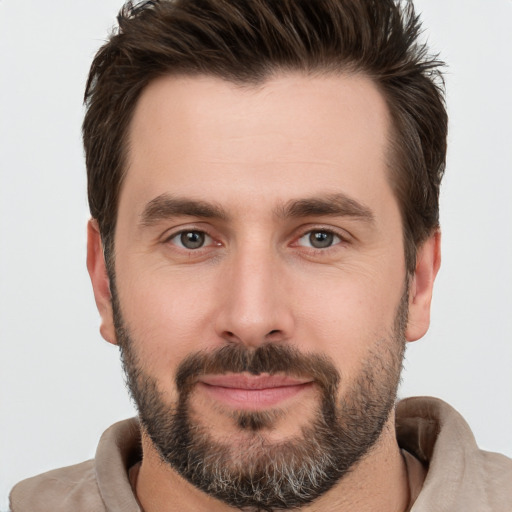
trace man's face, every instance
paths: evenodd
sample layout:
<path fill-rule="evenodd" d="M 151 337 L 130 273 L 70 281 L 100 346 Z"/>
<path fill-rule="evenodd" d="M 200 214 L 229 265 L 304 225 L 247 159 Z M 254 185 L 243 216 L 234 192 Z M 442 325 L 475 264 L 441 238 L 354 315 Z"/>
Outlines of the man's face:
<path fill-rule="evenodd" d="M 149 85 L 140 98 L 130 127 L 127 175 L 121 190 L 115 241 L 115 280 L 117 332 L 108 309 L 104 315 L 103 336 L 121 345 L 132 391 L 137 401 L 144 427 L 165 460 L 194 482 L 193 458 L 169 452 L 176 443 L 186 442 L 200 460 L 210 459 L 233 479 L 243 479 L 248 491 L 271 459 L 290 464 L 330 449 L 337 472 L 316 494 L 324 492 L 366 453 L 379 437 L 392 407 L 401 366 L 408 303 L 400 212 L 388 181 L 389 117 L 384 99 L 369 79 L 357 75 L 310 77 L 298 75 L 282 75 L 256 87 L 240 87 L 213 77 L 162 77 Z M 208 475 L 202 488 L 229 502 Z M 229 503 L 241 506 L 250 503 L 234 499 Z"/>

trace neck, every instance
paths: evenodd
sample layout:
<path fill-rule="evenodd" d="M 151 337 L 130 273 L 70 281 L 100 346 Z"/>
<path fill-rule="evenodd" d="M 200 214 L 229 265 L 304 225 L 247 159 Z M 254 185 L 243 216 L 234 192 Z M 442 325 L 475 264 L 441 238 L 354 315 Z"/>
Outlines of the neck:
<path fill-rule="evenodd" d="M 406 467 L 395 437 L 394 413 L 392 413 L 378 441 L 366 456 L 361 460 L 330 490 L 312 503 L 301 508 L 305 512 L 346 512 L 356 510 L 363 512 L 378 510 L 382 512 L 405 512 L 409 505 L 409 493 Z M 148 436 L 142 431 L 143 458 L 136 484 L 136 494 L 145 512 L 229 512 L 235 509 L 209 496 L 196 488 L 177 474 L 171 467 L 162 462 L 156 450 Z"/>

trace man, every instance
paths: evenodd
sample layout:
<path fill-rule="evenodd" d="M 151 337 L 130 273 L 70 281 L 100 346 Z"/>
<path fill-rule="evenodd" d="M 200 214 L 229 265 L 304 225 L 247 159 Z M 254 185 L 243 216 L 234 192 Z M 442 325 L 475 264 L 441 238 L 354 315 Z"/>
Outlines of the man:
<path fill-rule="evenodd" d="M 88 267 L 102 321 L 101 332 L 106 341 L 119 345 L 131 392 L 140 418 L 115 425 L 102 436 L 95 460 L 35 477 L 19 484 L 11 494 L 12 511 L 33 510 L 181 511 L 192 510 L 426 510 L 510 510 L 512 463 L 504 457 L 479 451 L 464 420 L 446 404 L 433 399 L 408 399 L 394 407 L 405 343 L 422 337 L 428 328 L 433 283 L 440 263 L 438 197 L 446 150 L 446 115 L 436 75 L 438 65 L 416 41 L 419 25 L 411 6 L 400 7 L 391 1 L 331 0 L 298 2 L 176 1 L 151 2 L 122 11 L 119 31 L 95 57 L 87 87 L 84 137 L 89 183 Z"/>

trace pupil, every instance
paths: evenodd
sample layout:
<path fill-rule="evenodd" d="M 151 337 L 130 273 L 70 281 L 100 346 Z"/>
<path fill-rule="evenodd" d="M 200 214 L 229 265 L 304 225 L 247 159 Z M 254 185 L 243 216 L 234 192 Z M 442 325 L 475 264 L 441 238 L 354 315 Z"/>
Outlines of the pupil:
<path fill-rule="evenodd" d="M 199 232 L 187 232 L 181 234 L 181 242 L 183 246 L 189 249 L 196 249 L 200 247 L 204 244 L 204 234 Z"/>
<path fill-rule="evenodd" d="M 310 236 L 310 241 L 312 246 L 316 248 L 323 248 L 331 246 L 333 242 L 333 234 L 325 232 L 313 232 Z"/>

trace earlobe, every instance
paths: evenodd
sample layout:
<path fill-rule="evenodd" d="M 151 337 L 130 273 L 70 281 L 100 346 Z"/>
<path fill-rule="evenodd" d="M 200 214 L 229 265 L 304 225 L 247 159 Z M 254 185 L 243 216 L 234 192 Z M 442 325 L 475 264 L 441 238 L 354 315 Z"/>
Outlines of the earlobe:
<path fill-rule="evenodd" d="M 109 279 L 106 267 L 101 238 L 97 221 L 92 219 L 88 222 L 87 229 L 87 268 L 90 276 L 97 308 L 101 317 L 100 333 L 105 340 L 113 344 L 117 344 L 113 320 L 112 301 Z"/>
<path fill-rule="evenodd" d="M 434 282 L 440 266 L 441 260 L 441 235 L 438 230 L 418 248 L 415 271 L 411 279 L 409 290 L 409 309 L 408 322 L 405 334 L 407 341 L 414 341 L 419 339 L 424 336 L 429 327 L 430 321 L 430 309 Z"/>

